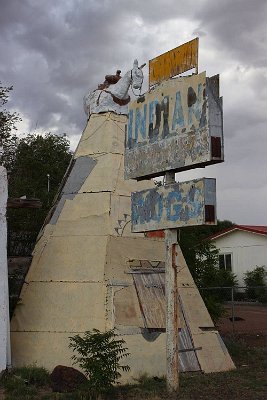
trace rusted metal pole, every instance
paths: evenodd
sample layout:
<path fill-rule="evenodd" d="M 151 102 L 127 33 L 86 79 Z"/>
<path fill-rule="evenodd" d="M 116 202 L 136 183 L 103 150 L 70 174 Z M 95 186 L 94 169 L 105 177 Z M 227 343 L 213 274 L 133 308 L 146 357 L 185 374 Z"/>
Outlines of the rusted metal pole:
<path fill-rule="evenodd" d="M 179 326 L 178 307 L 177 269 L 176 263 L 177 247 L 178 246 L 177 239 L 177 229 L 167 229 L 165 232 L 166 256 L 165 263 L 165 281 L 166 303 L 166 348 L 167 364 L 166 371 L 167 389 L 169 393 L 177 393 L 179 389 L 179 371 L 178 348 L 178 330 Z M 170 173 L 166 173 L 166 180 L 165 184 L 167 185 L 175 182 L 175 173 Z"/>

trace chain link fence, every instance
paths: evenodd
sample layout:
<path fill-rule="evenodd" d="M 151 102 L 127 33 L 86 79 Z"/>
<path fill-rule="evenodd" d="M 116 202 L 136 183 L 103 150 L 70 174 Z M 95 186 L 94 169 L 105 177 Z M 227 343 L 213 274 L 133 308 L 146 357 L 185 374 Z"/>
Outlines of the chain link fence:
<path fill-rule="evenodd" d="M 243 286 L 227 287 L 204 287 L 199 289 L 202 296 L 209 309 L 213 304 L 218 310 L 218 318 L 215 318 L 217 327 L 222 334 L 231 334 L 256 335 L 267 335 L 267 285 L 263 286 L 253 286 L 247 287 Z M 223 314 L 219 317 L 220 313 Z"/>

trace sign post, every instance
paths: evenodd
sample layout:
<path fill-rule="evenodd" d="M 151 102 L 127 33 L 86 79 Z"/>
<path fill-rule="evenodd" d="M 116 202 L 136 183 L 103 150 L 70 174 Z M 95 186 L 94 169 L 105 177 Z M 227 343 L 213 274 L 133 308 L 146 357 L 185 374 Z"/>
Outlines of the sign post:
<path fill-rule="evenodd" d="M 177 393 L 179 389 L 179 350 L 178 346 L 179 330 L 179 298 L 177 273 L 179 269 L 178 254 L 180 250 L 177 238 L 177 229 L 184 226 L 193 226 L 209 224 L 216 224 L 216 180 L 209 178 L 203 178 L 181 183 L 175 182 L 175 173 L 195 168 L 207 166 L 224 161 L 222 99 L 219 93 L 219 75 L 208 78 L 204 72 L 198 74 L 198 38 L 149 61 L 149 92 L 131 104 L 129 108 L 128 121 L 125 143 L 125 179 L 133 179 L 140 180 L 165 175 L 165 185 L 133 193 L 131 197 L 132 219 L 132 232 L 146 232 L 165 229 L 165 281 L 166 303 L 166 350 L 167 368 L 166 372 L 167 388 L 170 393 Z M 196 75 L 173 77 L 193 68 L 196 68 Z"/>
<path fill-rule="evenodd" d="M 166 358 L 167 364 L 166 374 L 167 386 L 169 393 L 178 392 L 179 386 L 179 351 L 178 347 L 179 327 L 178 300 L 177 271 L 177 265 L 176 258 L 178 242 L 177 241 L 177 229 L 165 229 L 165 236 L 166 253 L 165 260 L 165 281 L 166 303 Z M 171 172 L 166 172 L 166 186 L 175 182 L 175 173 Z"/>

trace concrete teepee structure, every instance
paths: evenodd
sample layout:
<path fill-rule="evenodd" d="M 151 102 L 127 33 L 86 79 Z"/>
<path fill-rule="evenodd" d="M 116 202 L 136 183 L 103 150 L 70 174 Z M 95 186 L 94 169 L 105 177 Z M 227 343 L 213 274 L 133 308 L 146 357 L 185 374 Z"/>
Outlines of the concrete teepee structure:
<path fill-rule="evenodd" d="M 165 248 L 163 239 L 144 237 L 144 234 L 131 234 L 130 197 L 131 192 L 155 186 L 152 181 L 137 182 L 124 179 L 124 135 L 127 116 L 108 108 L 103 112 L 91 113 L 69 169 L 66 175 L 59 198 L 36 244 L 31 265 L 21 295 L 21 302 L 16 308 L 11 327 L 13 366 L 36 364 L 51 369 L 60 364 L 71 366 L 72 351 L 68 348 L 69 337 L 96 328 L 102 331 L 115 327 L 126 341 L 130 354 L 128 362 L 132 370 L 123 377 L 125 382 L 145 372 L 153 376 L 165 375 L 165 315 L 164 270 Z M 182 370 L 202 370 L 206 372 L 224 371 L 235 367 L 208 313 L 184 261 L 179 277 L 181 321 L 180 346 L 188 350 L 181 353 L 180 361 Z"/>

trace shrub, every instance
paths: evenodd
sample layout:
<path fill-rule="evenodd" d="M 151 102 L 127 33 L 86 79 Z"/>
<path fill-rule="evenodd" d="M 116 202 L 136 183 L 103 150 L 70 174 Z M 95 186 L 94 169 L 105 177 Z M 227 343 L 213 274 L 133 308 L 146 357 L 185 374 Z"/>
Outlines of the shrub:
<path fill-rule="evenodd" d="M 248 298 L 252 300 L 257 300 L 261 302 L 267 302 L 267 287 L 266 280 L 267 274 L 266 267 L 264 266 L 259 267 L 257 265 L 255 269 L 251 271 L 247 271 L 244 275 L 245 275 L 244 280 L 246 287 L 246 293 Z"/>
<path fill-rule="evenodd" d="M 127 365 L 121 365 L 120 363 L 123 358 L 129 355 L 123 339 L 118 339 L 114 329 L 103 333 L 96 329 L 91 330 L 93 331 L 86 331 L 83 337 L 76 335 L 74 337 L 70 337 L 70 342 L 69 347 L 78 352 L 78 355 L 73 355 L 74 364 L 78 364 L 89 378 L 89 387 L 96 393 L 102 393 L 107 391 L 112 388 L 114 383 L 117 383 L 121 375 L 119 371 L 129 371 L 130 367 Z"/>
<path fill-rule="evenodd" d="M 225 310 L 222 303 L 231 299 L 231 290 L 228 288 L 237 286 L 237 277 L 230 271 L 219 268 L 219 252 L 212 242 L 208 241 L 203 241 L 194 247 L 194 258 L 191 264 L 190 269 L 195 282 L 200 291 L 202 297 L 213 321 L 215 322 L 225 314 Z"/>

